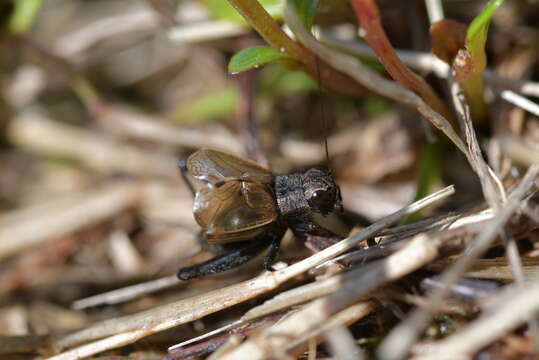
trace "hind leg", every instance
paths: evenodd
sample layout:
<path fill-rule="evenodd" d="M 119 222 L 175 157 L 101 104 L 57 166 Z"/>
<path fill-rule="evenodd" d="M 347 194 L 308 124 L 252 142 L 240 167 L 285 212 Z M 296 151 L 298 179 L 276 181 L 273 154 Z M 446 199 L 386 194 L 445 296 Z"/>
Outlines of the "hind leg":
<path fill-rule="evenodd" d="M 247 242 L 246 245 L 236 249 L 217 256 L 207 261 L 197 264 L 185 267 L 179 270 L 177 275 L 180 280 L 188 280 L 205 276 L 218 273 L 235 268 L 247 262 L 255 257 L 265 249 L 272 244 L 271 239 L 265 241 L 255 240 Z"/>

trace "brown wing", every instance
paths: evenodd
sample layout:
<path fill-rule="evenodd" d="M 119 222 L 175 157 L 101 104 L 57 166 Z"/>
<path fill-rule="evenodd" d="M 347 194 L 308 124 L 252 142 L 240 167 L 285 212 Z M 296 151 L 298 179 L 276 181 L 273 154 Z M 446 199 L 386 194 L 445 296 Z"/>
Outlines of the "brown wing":
<path fill-rule="evenodd" d="M 241 241 L 249 239 L 263 231 L 263 227 L 277 219 L 278 214 L 275 202 L 271 193 L 267 186 L 263 184 L 236 180 L 230 180 L 220 186 L 203 188 L 196 194 L 193 212 L 196 220 L 201 227 L 205 229 L 205 235 L 208 242 L 216 244 Z"/>
<path fill-rule="evenodd" d="M 267 184 L 272 182 L 273 176 L 270 172 L 253 161 L 239 157 L 229 153 L 210 149 L 203 148 L 190 155 L 187 161 L 188 172 L 198 179 L 214 184 L 221 181 L 232 179 L 237 179 L 249 181 L 255 181 Z"/>

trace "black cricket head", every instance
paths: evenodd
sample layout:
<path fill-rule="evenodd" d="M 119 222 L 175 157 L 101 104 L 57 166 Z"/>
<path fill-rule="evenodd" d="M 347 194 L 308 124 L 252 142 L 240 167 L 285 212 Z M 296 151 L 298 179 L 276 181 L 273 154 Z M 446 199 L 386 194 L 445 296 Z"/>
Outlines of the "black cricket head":
<path fill-rule="evenodd" d="M 311 168 L 303 174 L 303 193 L 312 211 L 319 213 L 325 216 L 334 210 L 339 208 L 342 212 L 342 200 L 339 186 L 336 184 L 330 172 L 319 168 Z"/>

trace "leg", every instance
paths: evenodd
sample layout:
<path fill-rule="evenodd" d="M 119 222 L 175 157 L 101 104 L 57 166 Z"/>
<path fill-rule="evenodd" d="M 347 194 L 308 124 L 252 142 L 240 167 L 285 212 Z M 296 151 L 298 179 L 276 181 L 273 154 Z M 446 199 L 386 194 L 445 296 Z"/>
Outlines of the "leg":
<path fill-rule="evenodd" d="M 282 238 L 282 236 L 278 237 L 277 237 L 271 241 L 270 247 L 268 252 L 264 259 L 264 266 L 267 270 L 271 271 L 272 269 L 271 267 L 274 262 L 276 257 L 278 254 Z"/>
<path fill-rule="evenodd" d="M 267 241 L 249 241 L 246 246 L 240 248 L 215 257 L 205 262 L 186 267 L 180 269 L 177 276 L 181 280 L 188 280 L 222 272 L 239 266 L 247 262 L 252 259 L 271 244 Z"/>
<path fill-rule="evenodd" d="M 307 235 L 306 239 L 305 244 L 308 248 L 314 252 L 318 252 L 340 241 L 340 239 L 336 237 L 327 237 L 312 235 Z"/>
<path fill-rule="evenodd" d="M 306 246 L 314 252 L 320 251 L 336 243 L 341 240 L 336 234 L 315 222 L 311 216 L 306 214 L 299 218 L 293 229 L 296 236 L 306 239 Z"/>
<path fill-rule="evenodd" d="M 196 193 L 194 188 L 190 180 L 187 175 L 187 171 L 186 158 L 182 156 L 179 160 L 178 165 L 182 179 L 192 194 L 193 198 L 195 197 Z"/>

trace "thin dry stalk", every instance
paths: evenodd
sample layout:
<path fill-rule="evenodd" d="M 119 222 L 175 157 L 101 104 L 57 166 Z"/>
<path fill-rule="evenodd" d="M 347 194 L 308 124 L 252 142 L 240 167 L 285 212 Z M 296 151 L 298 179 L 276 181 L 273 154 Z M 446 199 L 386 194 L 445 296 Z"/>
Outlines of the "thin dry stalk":
<path fill-rule="evenodd" d="M 429 303 L 426 307 L 412 311 L 411 315 L 392 330 L 379 347 L 378 354 L 381 359 L 400 359 L 405 357 L 411 347 L 432 316 L 434 307 L 440 303 L 449 295 L 450 287 L 458 281 L 473 262 L 487 250 L 505 224 L 519 207 L 521 202 L 528 190 L 534 186 L 534 182 L 539 172 L 539 165 L 534 165 L 528 169 L 528 171 L 516 189 L 511 193 L 503 207 L 499 211 L 496 218 L 490 221 L 483 232 L 479 234 L 474 243 L 465 254 L 458 259 L 449 269 L 445 271 L 442 277 L 442 281 L 446 286 L 433 292 L 429 297 Z"/>
<path fill-rule="evenodd" d="M 508 264 L 506 257 L 499 257 L 501 258 L 487 259 L 476 259 L 472 264 L 465 274 L 466 277 L 490 279 L 509 282 L 514 280 L 516 278 L 513 267 Z M 533 278 L 539 274 L 539 259 L 532 257 L 525 257 L 521 259 L 522 261 L 522 275 L 525 281 Z M 442 271 L 453 263 L 455 259 L 440 259 L 427 267 L 430 270 L 438 272 Z"/>
<path fill-rule="evenodd" d="M 109 218 L 128 208 L 135 206 L 141 195 L 142 189 L 141 184 L 133 182 L 114 182 L 105 186 L 101 189 L 92 191 L 27 209 L 18 210 L 0 217 L 0 260 L 40 244 L 49 239 L 71 233 L 81 228 Z"/>
<path fill-rule="evenodd" d="M 468 148 L 469 155 L 468 159 L 472 168 L 476 173 L 479 178 L 483 192 L 485 198 L 490 207 L 496 210 L 500 208 L 506 198 L 505 191 L 498 177 L 486 162 L 482 154 L 472 122 L 470 114 L 470 109 L 457 82 L 450 80 L 451 92 L 454 106 L 458 116 L 459 121 L 463 130 Z"/>
<path fill-rule="evenodd" d="M 290 342 L 280 350 L 283 356 L 290 356 L 289 353 L 297 353 L 305 350 L 311 340 L 313 339 L 318 343 L 322 343 L 324 333 L 330 332 L 336 327 L 348 326 L 354 323 L 368 315 L 367 310 L 373 311 L 379 306 L 376 302 L 371 310 L 366 306 L 374 301 L 360 301 L 338 312 L 329 318 L 325 323 L 300 337 L 290 338 Z"/>
<path fill-rule="evenodd" d="M 117 304 L 135 299 L 145 295 L 169 288 L 179 284 L 178 278 L 174 275 L 153 280 L 146 282 L 133 285 L 103 293 L 75 301 L 72 305 L 72 308 L 78 310 L 96 306 Z"/>
<path fill-rule="evenodd" d="M 245 301 L 272 290 L 288 280 L 348 250 L 364 239 L 373 236 L 383 229 L 408 215 L 450 195 L 454 192 L 454 188 L 450 186 L 410 205 L 386 217 L 351 237 L 284 269 L 272 273 L 267 272 L 253 279 L 191 298 L 182 300 L 136 314 L 107 320 L 55 340 L 53 346 L 60 348 L 65 348 L 97 339 L 104 338 L 62 353 L 51 358 L 57 360 L 78 359 L 132 343 L 143 337 L 195 320 Z M 404 269 L 408 262 L 404 260 L 403 264 L 398 265 L 399 269 Z"/>
<path fill-rule="evenodd" d="M 441 0 L 424 0 L 427 11 L 429 19 L 429 21 L 431 24 L 443 19 L 445 17 L 444 14 L 442 2 Z"/>
<path fill-rule="evenodd" d="M 336 276 L 306 284 L 281 293 L 260 305 L 253 308 L 246 312 L 239 320 L 235 322 L 200 336 L 186 341 L 171 347 L 170 350 L 190 344 L 218 334 L 240 325 L 261 317 L 280 311 L 287 309 L 292 307 L 329 294 L 335 291 L 341 287 L 344 279 L 350 278 L 349 273 L 344 275 Z"/>
<path fill-rule="evenodd" d="M 397 49 L 396 52 L 400 59 L 409 66 L 417 70 L 431 72 L 441 78 L 447 78 L 449 74 L 449 66 L 441 60 L 431 53 Z M 508 89 L 528 96 L 539 97 L 539 83 L 512 79 L 501 76 L 495 73 L 491 69 L 486 69 L 483 74 L 484 80 L 494 87 L 502 89 Z M 368 46 L 361 42 L 342 40 L 322 31 L 320 33 L 319 40 L 326 45 L 339 51 L 360 57 L 375 57 L 374 51 Z"/>
<path fill-rule="evenodd" d="M 527 111 L 536 116 L 539 116 L 539 105 L 520 95 L 510 90 L 505 90 L 501 92 L 501 97 L 505 100 Z"/>
<path fill-rule="evenodd" d="M 193 357 L 200 357 L 206 355 L 219 353 L 224 348 L 226 349 L 229 345 L 236 344 L 238 338 L 243 338 L 263 328 L 265 328 L 274 324 L 285 316 L 286 316 L 286 313 L 280 313 L 271 315 L 246 324 L 243 324 L 231 330 L 231 327 L 227 327 L 230 331 L 226 334 L 221 335 L 189 346 L 178 346 L 170 347 L 168 350 L 169 355 L 162 360 L 168 360 L 185 359 Z M 221 355 L 214 355 L 218 358 Z"/>
<path fill-rule="evenodd" d="M 98 171 L 108 173 L 113 172 L 123 172 L 164 177 L 171 177 L 176 176 L 176 157 L 171 154 L 150 152 L 129 145 L 123 144 L 111 138 L 98 133 L 53 121 L 37 113 L 26 112 L 12 120 L 8 129 L 9 137 L 13 143 L 24 149 L 48 156 L 73 159 L 82 163 Z"/>
<path fill-rule="evenodd" d="M 244 322 L 275 312 L 303 303 L 305 303 L 313 299 L 330 294 L 338 289 L 342 286 L 343 277 L 347 278 L 347 274 L 340 276 L 334 276 L 326 279 L 313 282 L 306 285 L 300 286 L 277 295 L 273 298 L 258 306 L 253 308 L 247 312 L 241 317 L 240 321 Z"/>

